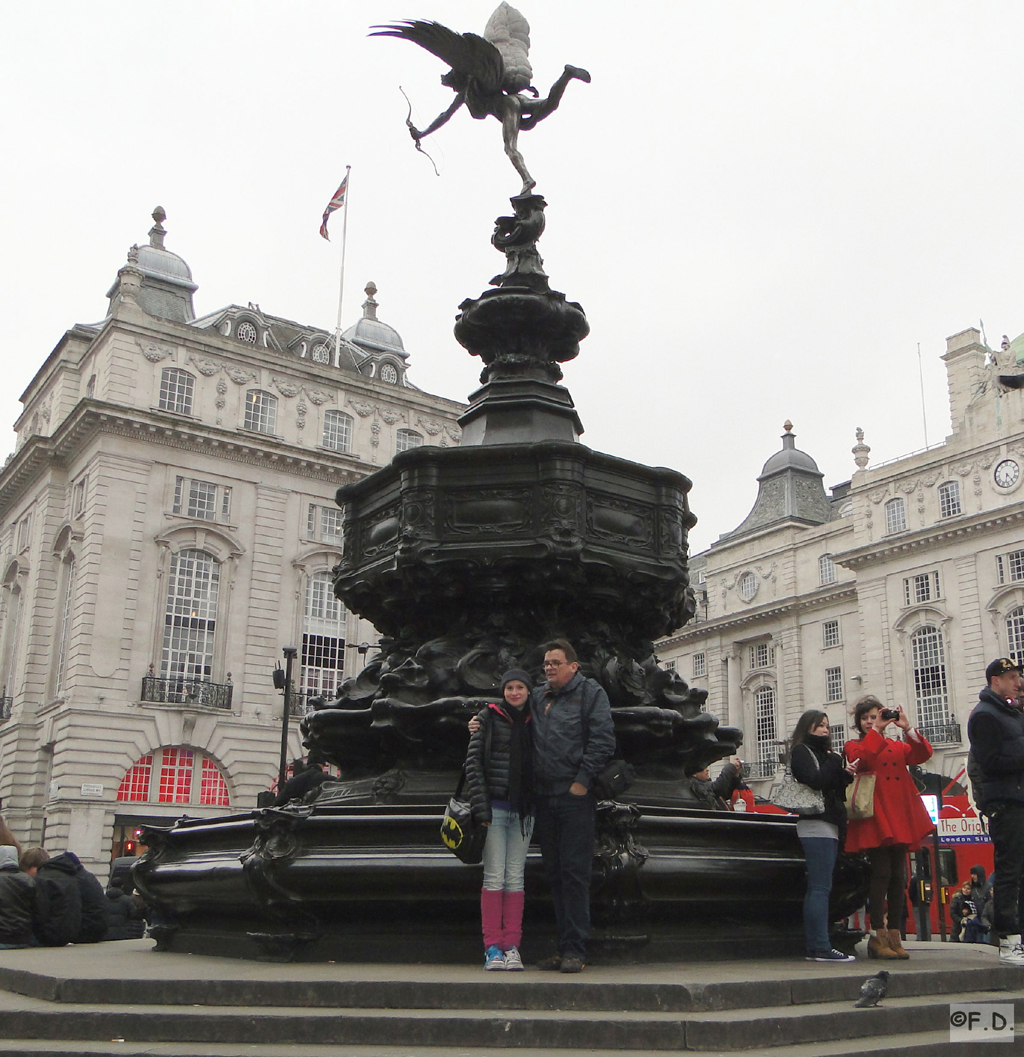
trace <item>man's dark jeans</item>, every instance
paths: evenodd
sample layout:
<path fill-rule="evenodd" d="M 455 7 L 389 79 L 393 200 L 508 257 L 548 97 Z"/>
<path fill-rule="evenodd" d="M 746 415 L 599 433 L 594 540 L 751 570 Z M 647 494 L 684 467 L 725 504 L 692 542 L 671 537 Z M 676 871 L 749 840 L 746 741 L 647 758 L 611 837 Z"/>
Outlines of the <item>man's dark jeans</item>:
<path fill-rule="evenodd" d="M 590 885 L 594 857 L 596 802 L 592 792 L 580 797 L 567 792 L 556 796 L 538 796 L 535 829 L 546 870 L 557 922 L 559 952 L 563 957 L 575 956 L 585 960 L 587 940 L 590 934 Z"/>
<path fill-rule="evenodd" d="M 1007 801 L 1002 801 L 992 805 L 989 823 L 989 831 L 994 847 L 993 918 L 993 929 L 1002 937 L 1021 934 L 1020 906 L 1024 891 L 1024 803 Z"/>

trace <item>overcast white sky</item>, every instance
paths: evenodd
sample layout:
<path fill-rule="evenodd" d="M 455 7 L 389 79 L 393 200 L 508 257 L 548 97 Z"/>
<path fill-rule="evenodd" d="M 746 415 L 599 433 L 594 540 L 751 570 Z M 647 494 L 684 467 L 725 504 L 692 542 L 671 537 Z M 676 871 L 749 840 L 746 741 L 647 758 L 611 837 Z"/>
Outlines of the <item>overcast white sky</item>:
<path fill-rule="evenodd" d="M 949 430 L 942 355 L 945 337 L 983 320 L 990 346 L 1024 331 L 1022 229 L 1024 5 L 1017 0 L 858 2 L 854 0 L 676 0 L 627 4 L 594 0 L 522 0 L 532 30 L 535 82 L 543 94 L 567 61 L 591 69 L 593 84 L 571 83 L 559 112 L 520 139 L 525 157 L 549 205 L 541 249 L 553 286 L 584 305 L 593 331 L 565 372 L 593 448 L 678 469 L 693 479 L 694 551 L 739 524 L 753 503 L 760 466 L 776 450 L 786 417 L 831 484 L 850 478 L 855 427 L 863 425 L 877 461 L 924 446 L 916 344 L 922 349 L 929 442 Z M 66 328 L 104 317 L 106 292 L 131 243 L 144 241 L 156 203 L 167 209 L 168 247 L 186 257 L 197 281 L 196 314 L 250 299 L 272 313 L 332 329 L 336 313 L 341 224 L 335 216 L 331 245 L 317 237 L 320 214 L 348 164 L 352 166 L 345 322 L 355 321 L 367 279 L 377 282 L 381 317 L 402 332 L 418 386 L 462 400 L 475 386 L 480 366 L 454 340 L 451 329 L 459 301 L 480 293 L 501 262 L 488 243 L 493 221 L 520 185 L 501 149 L 499 125 L 460 114 L 424 144 L 442 168 L 438 179 L 405 130 L 404 85 L 421 128 L 451 102 L 440 61 L 405 41 L 367 38 L 371 23 L 431 17 L 457 30 L 482 32 L 491 0 L 301 0 L 195 0 L 29 4 L 0 0 L 6 47 L 0 74 L 0 286 L 6 346 L 0 420 L 14 422 L 18 396 Z"/>

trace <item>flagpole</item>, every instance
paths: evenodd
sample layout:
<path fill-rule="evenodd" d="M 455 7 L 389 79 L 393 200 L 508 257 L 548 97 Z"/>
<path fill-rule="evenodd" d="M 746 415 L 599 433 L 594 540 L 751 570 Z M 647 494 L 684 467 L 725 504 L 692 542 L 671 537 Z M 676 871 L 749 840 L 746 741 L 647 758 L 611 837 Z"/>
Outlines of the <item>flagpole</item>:
<path fill-rule="evenodd" d="M 344 209 L 342 245 L 339 287 L 338 307 L 335 336 L 335 351 L 334 364 L 336 368 L 340 367 L 340 345 L 342 321 L 343 300 L 345 269 L 345 260 L 347 240 L 347 224 L 351 166 L 346 166 Z"/>

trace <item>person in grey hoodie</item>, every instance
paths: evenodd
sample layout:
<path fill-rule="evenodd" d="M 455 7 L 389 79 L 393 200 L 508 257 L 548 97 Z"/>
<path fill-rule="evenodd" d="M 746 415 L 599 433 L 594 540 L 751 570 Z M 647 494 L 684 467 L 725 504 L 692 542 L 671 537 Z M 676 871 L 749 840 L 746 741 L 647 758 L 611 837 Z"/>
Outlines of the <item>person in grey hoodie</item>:
<path fill-rule="evenodd" d="M 605 690 L 595 680 L 582 676 L 574 648 L 562 638 L 545 644 L 544 667 L 547 684 L 534 690 L 531 697 L 536 795 L 536 833 L 548 877 L 558 930 L 558 953 L 540 963 L 539 967 L 569 973 L 580 972 L 585 964 L 587 942 L 590 934 L 590 889 L 596 826 L 596 799 L 593 783 L 615 753 L 615 736 L 610 704 Z"/>

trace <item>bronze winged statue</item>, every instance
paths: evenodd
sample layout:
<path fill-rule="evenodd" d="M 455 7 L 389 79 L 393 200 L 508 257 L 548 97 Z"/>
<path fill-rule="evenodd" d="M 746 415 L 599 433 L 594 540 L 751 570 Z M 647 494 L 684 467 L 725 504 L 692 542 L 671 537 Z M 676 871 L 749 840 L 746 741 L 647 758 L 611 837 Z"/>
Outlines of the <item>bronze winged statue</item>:
<path fill-rule="evenodd" d="M 529 61 L 529 26 L 525 16 L 503 1 L 490 17 L 482 36 L 472 33 L 459 34 L 434 21 L 411 20 L 374 28 L 373 36 L 391 36 L 410 40 L 445 61 L 451 68 L 440 80 L 456 92 L 456 99 L 425 130 L 419 131 L 409 122 L 410 133 L 418 148 L 422 139 L 442 126 L 465 104 L 472 116 L 478 120 L 492 115 L 501 121 L 505 151 L 523 181 L 522 193 L 527 195 L 536 185 L 518 148 L 518 132 L 530 129 L 556 109 L 570 80 L 591 81 L 587 70 L 567 65 L 544 99 L 531 84 L 532 70 Z"/>

